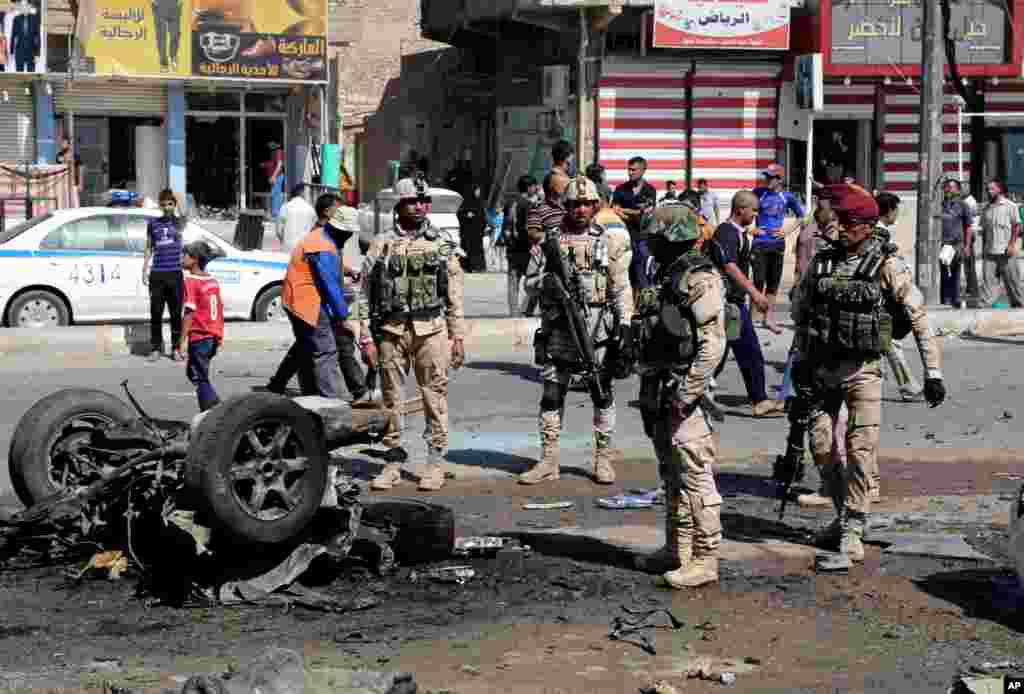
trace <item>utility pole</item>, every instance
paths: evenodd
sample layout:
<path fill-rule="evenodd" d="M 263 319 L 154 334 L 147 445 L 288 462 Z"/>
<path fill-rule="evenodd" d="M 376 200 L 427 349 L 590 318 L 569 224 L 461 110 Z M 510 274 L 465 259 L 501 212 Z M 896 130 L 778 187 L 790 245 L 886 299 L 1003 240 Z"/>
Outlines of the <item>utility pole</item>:
<path fill-rule="evenodd" d="M 588 75 L 587 62 L 590 46 L 590 27 L 586 8 L 579 8 L 579 30 L 580 34 L 577 59 L 576 148 L 576 158 L 577 168 L 581 173 L 587 164 L 591 163 L 589 154 L 586 146 L 587 134 L 587 113 L 591 96 Z"/>
<path fill-rule="evenodd" d="M 922 69 L 920 110 L 922 117 L 919 145 L 919 164 L 917 230 L 915 251 L 916 281 L 924 296 L 926 303 L 934 303 L 939 299 L 938 248 L 941 219 L 940 194 L 936 186 L 942 174 L 944 78 L 944 57 L 942 23 L 942 12 L 938 2 L 926 0 L 923 4 Z"/>

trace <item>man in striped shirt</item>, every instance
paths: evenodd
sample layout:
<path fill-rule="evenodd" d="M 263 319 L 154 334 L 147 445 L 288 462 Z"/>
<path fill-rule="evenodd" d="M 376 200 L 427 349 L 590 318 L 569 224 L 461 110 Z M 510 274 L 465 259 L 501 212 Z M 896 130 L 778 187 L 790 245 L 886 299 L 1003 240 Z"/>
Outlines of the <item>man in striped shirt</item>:
<path fill-rule="evenodd" d="M 536 274 L 543 265 L 543 254 L 540 248 L 549 230 L 559 230 L 567 214 L 561 198 L 564 188 L 559 188 L 561 179 L 556 172 L 547 174 L 543 182 L 544 201 L 529 211 L 526 224 L 530 245 L 530 256 L 528 260 L 525 276 L 531 276 L 531 269 Z M 528 308 L 523 312 L 529 315 L 539 299 L 539 288 L 526 285 L 524 288 L 527 298 L 526 304 Z"/>

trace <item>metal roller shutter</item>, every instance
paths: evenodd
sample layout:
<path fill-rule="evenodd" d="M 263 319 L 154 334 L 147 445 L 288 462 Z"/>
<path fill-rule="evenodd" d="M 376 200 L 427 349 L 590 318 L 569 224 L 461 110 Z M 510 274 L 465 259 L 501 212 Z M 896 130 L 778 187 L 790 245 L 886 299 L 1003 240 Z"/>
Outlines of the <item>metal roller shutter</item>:
<path fill-rule="evenodd" d="M 55 111 L 62 114 L 72 109 L 76 115 L 119 116 L 165 116 L 167 107 L 167 91 L 164 84 L 156 82 L 114 80 L 110 81 L 77 80 L 71 84 L 63 83 L 56 85 L 54 91 Z"/>
<path fill-rule="evenodd" d="M 755 187 L 761 170 L 777 159 L 777 131 L 778 91 L 781 75 L 781 65 L 766 61 L 758 64 L 718 64 L 697 60 L 692 93 L 692 181 L 705 177 L 722 201 L 730 200 L 736 190 Z"/>
<path fill-rule="evenodd" d="M 921 127 L 920 96 L 914 87 L 894 84 L 885 87 L 886 108 L 883 153 L 885 190 L 916 197 L 920 166 L 919 147 L 919 135 Z M 952 88 L 947 87 L 942 119 L 943 137 L 942 171 L 944 175 L 956 176 L 958 171 L 957 136 L 957 120 Z M 969 156 L 965 156 L 963 186 L 968 186 L 970 177 Z M 964 128 L 964 150 L 970 147 L 970 129 Z"/>
<path fill-rule="evenodd" d="M 637 61 L 609 61 L 605 64 L 599 87 L 599 133 L 600 160 L 606 169 L 607 183 L 613 187 L 627 181 L 627 161 L 634 156 L 642 156 L 649 162 L 645 178 L 661 191 L 667 179 L 685 183 L 687 150 L 686 85 L 689 63 L 660 64 Z"/>
<path fill-rule="evenodd" d="M 29 82 L 14 80 L 0 80 L 0 143 L 0 162 L 17 162 L 34 159 L 35 141 L 33 106 L 32 96 L 24 92 L 29 86 Z"/>

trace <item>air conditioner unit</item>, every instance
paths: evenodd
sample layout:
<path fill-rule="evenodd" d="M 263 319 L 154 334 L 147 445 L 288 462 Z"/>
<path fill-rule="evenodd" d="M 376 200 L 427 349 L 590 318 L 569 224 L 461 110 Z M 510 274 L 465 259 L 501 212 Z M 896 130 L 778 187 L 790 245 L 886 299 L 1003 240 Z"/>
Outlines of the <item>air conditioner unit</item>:
<path fill-rule="evenodd" d="M 543 66 L 543 105 L 551 107 L 563 106 L 568 102 L 570 86 L 570 66 L 565 65 Z"/>

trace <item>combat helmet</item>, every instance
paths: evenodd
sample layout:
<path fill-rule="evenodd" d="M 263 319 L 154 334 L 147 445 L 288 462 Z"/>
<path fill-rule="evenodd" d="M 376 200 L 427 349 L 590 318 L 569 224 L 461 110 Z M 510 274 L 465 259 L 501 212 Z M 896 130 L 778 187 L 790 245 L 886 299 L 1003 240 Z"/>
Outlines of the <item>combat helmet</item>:
<path fill-rule="evenodd" d="M 665 204 L 647 212 L 644 216 L 642 222 L 643 229 L 650 235 L 660 237 L 670 242 L 684 242 L 697 240 L 700 236 L 699 214 L 688 205 L 682 202 L 674 204 Z"/>
<path fill-rule="evenodd" d="M 393 190 L 400 203 L 409 200 L 430 200 L 429 188 L 425 179 L 421 177 L 402 178 L 395 183 Z"/>
<path fill-rule="evenodd" d="M 565 190 L 564 199 L 566 203 L 579 202 L 598 202 L 600 198 L 596 184 L 585 176 L 580 175 L 572 179 Z"/>

